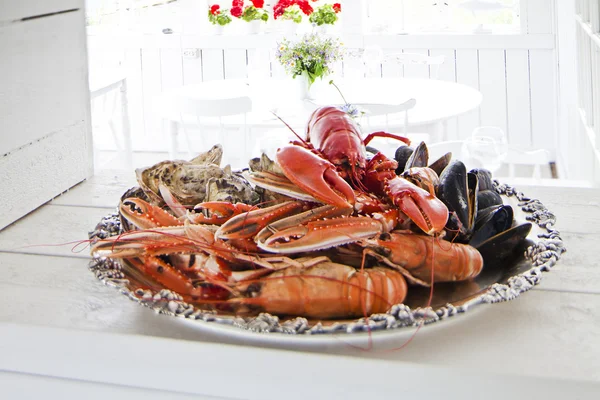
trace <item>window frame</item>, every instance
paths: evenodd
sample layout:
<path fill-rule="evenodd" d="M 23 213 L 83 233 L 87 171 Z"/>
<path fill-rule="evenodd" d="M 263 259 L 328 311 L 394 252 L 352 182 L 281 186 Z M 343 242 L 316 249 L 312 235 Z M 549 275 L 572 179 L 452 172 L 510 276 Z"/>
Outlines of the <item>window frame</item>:
<path fill-rule="evenodd" d="M 478 33 L 466 30 L 433 31 L 405 31 L 405 13 L 401 12 L 400 25 L 401 25 L 400 29 L 401 33 L 385 33 L 369 32 L 367 31 L 368 7 L 369 0 L 343 0 L 342 4 L 346 3 L 359 2 L 361 3 L 360 11 L 363 16 L 361 25 L 359 30 L 364 35 L 420 35 L 424 34 L 441 35 L 447 34 L 452 35 L 458 34 L 463 35 L 468 35 L 470 34 L 477 35 Z M 520 24 L 519 29 L 512 30 L 507 30 L 507 32 L 497 32 L 485 33 L 489 35 L 504 35 L 508 34 L 515 35 L 520 35 L 527 34 L 527 0 L 519 0 L 520 14 Z M 390 0 L 401 4 L 400 6 L 403 10 L 405 0 Z M 354 11 L 353 7 L 350 11 Z"/>

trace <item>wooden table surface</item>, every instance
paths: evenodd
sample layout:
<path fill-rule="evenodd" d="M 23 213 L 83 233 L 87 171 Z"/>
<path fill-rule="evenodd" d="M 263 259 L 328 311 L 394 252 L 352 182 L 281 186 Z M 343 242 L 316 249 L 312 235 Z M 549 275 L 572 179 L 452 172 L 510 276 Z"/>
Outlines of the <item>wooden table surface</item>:
<path fill-rule="evenodd" d="M 422 328 L 408 345 L 398 351 L 367 351 L 345 345 L 287 349 L 280 344 L 256 346 L 238 339 L 206 331 L 173 318 L 154 313 L 97 281 L 88 269 L 89 249 L 75 243 L 84 239 L 102 217 L 113 211 L 121 194 L 135 183 L 132 171 L 103 171 L 0 232 L 0 372 L 0 380 L 32 394 L 50 388 L 62 388 L 69 393 L 83 393 L 99 384 L 99 390 L 118 389 L 123 396 L 162 393 L 155 390 L 169 391 L 173 398 L 187 398 L 187 394 L 233 398 L 277 398 L 283 389 L 287 398 L 302 398 L 290 385 L 304 384 L 308 392 L 334 398 L 341 395 L 352 398 L 369 394 L 391 396 L 399 393 L 464 398 L 486 389 L 486 398 L 503 398 L 507 395 L 542 394 L 548 398 L 593 398 L 600 390 L 600 263 L 596 255 L 600 225 L 600 189 L 548 187 L 518 187 L 529 196 L 540 199 L 555 214 L 567 251 L 551 272 L 544 274 L 541 284 L 513 301 L 483 306 L 469 313 Z M 398 346 L 405 342 L 406 335 L 398 338 Z M 235 381 L 244 388 L 227 383 Z"/>

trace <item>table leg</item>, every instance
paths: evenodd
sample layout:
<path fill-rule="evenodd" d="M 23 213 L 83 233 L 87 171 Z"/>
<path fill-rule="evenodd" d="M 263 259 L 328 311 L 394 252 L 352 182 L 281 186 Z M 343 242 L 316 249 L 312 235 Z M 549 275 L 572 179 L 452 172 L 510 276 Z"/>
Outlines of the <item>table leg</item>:
<path fill-rule="evenodd" d="M 446 119 L 442 121 L 442 140 L 445 141 L 449 140 L 449 131 L 448 127 L 449 121 L 450 120 Z"/>
<path fill-rule="evenodd" d="M 439 121 L 437 122 L 436 122 L 431 125 L 430 134 L 430 141 L 433 143 L 439 142 L 445 140 L 444 135 L 445 137 L 445 130 L 446 126 L 445 121 Z"/>
<path fill-rule="evenodd" d="M 121 103 L 122 125 L 122 129 L 124 141 L 124 145 L 125 157 L 128 168 L 133 168 L 132 153 L 132 142 L 130 124 L 127 95 L 127 84 L 125 79 L 123 79 L 120 89 Z"/>
<path fill-rule="evenodd" d="M 167 120 L 167 132 L 170 139 L 170 143 L 169 156 L 171 160 L 175 160 L 177 156 L 178 140 L 178 122 L 171 120 Z"/>

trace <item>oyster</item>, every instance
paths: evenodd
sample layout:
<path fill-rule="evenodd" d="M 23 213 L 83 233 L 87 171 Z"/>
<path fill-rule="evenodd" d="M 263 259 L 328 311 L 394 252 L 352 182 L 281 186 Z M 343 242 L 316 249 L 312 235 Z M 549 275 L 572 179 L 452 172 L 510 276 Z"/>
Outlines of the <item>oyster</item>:
<path fill-rule="evenodd" d="M 204 201 L 223 201 L 233 203 L 239 203 L 239 202 L 252 205 L 257 204 L 260 200 L 260 196 L 244 178 L 234 173 L 221 178 L 210 178 L 207 183 L 206 188 L 206 197 Z"/>
<path fill-rule="evenodd" d="M 254 204 L 259 201 L 259 196 L 245 179 L 232 171 L 229 165 L 223 168 L 219 166 L 222 160 L 223 150 L 221 145 L 217 144 L 207 152 L 201 154 L 189 161 L 179 160 L 170 160 L 161 162 L 151 167 L 136 170 L 138 183 L 143 191 L 153 204 L 161 206 L 165 203 L 158 187 L 163 184 L 170 192 L 183 206 L 192 207 L 204 201 L 229 201 L 233 203 L 242 202 L 249 204 Z"/>

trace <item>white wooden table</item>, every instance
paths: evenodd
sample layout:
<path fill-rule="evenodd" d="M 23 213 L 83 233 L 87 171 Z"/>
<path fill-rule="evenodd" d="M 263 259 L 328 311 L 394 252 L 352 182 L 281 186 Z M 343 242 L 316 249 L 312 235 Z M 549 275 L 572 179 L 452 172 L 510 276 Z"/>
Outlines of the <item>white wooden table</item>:
<path fill-rule="evenodd" d="M 422 328 L 409 345 L 398 351 L 366 351 L 343 345 L 307 349 L 303 352 L 269 346 L 258 347 L 207 331 L 174 318 L 156 314 L 124 297 L 116 289 L 102 285 L 88 270 L 88 249 L 73 249 L 71 242 L 84 239 L 102 217 L 114 209 L 122 192 L 134 184 L 134 171 L 104 171 L 0 232 L 0 393 L 17 394 L 17 398 L 32 398 L 37 394 L 49 393 L 98 399 L 107 393 L 120 398 L 197 398 L 300 399 L 309 396 L 319 398 L 388 398 L 413 395 L 417 398 L 484 398 L 597 399 L 600 392 L 600 261 L 596 254 L 600 223 L 600 189 L 521 187 L 524 193 L 541 200 L 558 218 L 557 226 L 568 250 L 553 270 L 545 275 L 541 284 L 513 301 L 483 306 L 475 311 Z"/>

